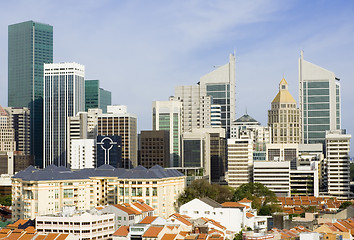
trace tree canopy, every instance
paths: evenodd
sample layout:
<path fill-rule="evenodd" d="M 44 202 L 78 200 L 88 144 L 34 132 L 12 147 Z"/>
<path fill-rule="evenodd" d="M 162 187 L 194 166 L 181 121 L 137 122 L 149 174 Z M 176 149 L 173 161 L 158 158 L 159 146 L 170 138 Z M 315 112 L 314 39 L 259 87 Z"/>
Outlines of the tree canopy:
<path fill-rule="evenodd" d="M 178 206 L 180 206 L 196 198 L 199 198 L 208 197 L 220 203 L 233 200 L 232 199 L 234 190 L 228 186 L 224 186 L 216 184 L 210 184 L 207 180 L 201 179 L 200 179 L 193 181 L 189 186 L 185 188 L 184 192 L 181 193 L 178 198 L 177 201 Z"/>
<path fill-rule="evenodd" d="M 11 206 L 12 204 L 12 197 L 11 195 L 8 195 L 4 196 L 0 196 L 0 205 L 7 206 Z"/>
<path fill-rule="evenodd" d="M 275 193 L 270 190 L 265 186 L 261 183 L 255 182 L 256 183 L 251 183 L 243 184 L 235 190 L 233 197 L 233 201 L 239 201 L 245 198 L 252 200 L 252 208 L 257 209 L 259 215 L 270 215 L 270 214 L 281 210 L 277 202 L 278 202 Z"/>

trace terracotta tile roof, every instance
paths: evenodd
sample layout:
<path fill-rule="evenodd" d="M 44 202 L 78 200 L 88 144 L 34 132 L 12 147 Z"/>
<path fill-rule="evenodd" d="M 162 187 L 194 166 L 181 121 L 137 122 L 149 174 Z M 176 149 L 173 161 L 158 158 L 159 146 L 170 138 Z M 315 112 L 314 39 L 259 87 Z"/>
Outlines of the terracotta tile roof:
<path fill-rule="evenodd" d="M 125 212 L 129 215 L 134 215 L 135 213 L 126 207 L 118 204 L 117 204 L 113 205 L 113 206 Z"/>
<path fill-rule="evenodd" d="M 25 229 L 26 231 L 26 233 L 31 234 L 32 234 L 36 233 L 36 229 L 32 226 L 30 226 Z"/>
<path fill-rule="evenodd" d="M 198 239 L 206 239 L 207 238 L 207 234 L 202 234 L 204 233 L 198 235 Z"/>
<path fill-rule="evenodd" d="M 187 231 L 180 231 L 179 234 L 180 235 L 185 237 L 188 233 Z"/>
<path fill-rule="evenodd" d="M 46 235 L 37 235 L 36 240 L 41 240 L 45 239 Z"/>
<path fill-rule="evenodd" d="M 177 234 L 170 234 L 166 233 L 166 235 L 165 233 L 161 239 L 162 240 L 174 240 L 176 238 Z"/>
<path fill-rule="evenodd" d="M 9 224 L 8 223 L 7 228 L 19 228 L 17 227 L 21 224 L 23 224 L 27 222 L 27 220 L 20 219 L 15 222 L 11 224 Z"/>
<path fill-rule="evenodd" d="M 161 232 L 164 227 L 156 226 L 153 226 L 149 227 L 143 235 L 142 237 L 144 237 L 157 238 L 159 233 Z"/>
<path fill-rule="evenodd" d="M 69 235 L 70 234 L 65 234 L 61 233 L 55 240 L 65 240 Z"/>
<path fill-rule="evenodd" d="M 223 206 L 221 207 L 236 208 L 249 208 L 249 206 L 247 206 L 238 202 L 225 202 L 221 204 Z"/>
<path fill-rule="evenodd" d="M 334 225 L 333 226 L 337 228 L 339 231 L 343 232 L 347 232 L 350 231 L 341 224 L 337 222 L 336 222 L 332 224 Z"/>
<path fill-rule="evenodd" d="M 218 222 L 214 220 L 211 219 L 209 222 L 218 227 L 222 229 L 226 230 L 226 227 L 222 225 Z"/>
<path fill-rule="evenodd" d="M 96 207 L 97 210 L 102 210 L 104 208 L 101 206 Z"/>
<path fill-rule="evenodd" d="M 224 233 L 216 229 L 213 229 L 208 232 L 209 235 L 216 234 L 224 235 Z"/>
<path fill-rule="evenodd" d="M 158 217 L 154 216 L 148 216 L 146 217 L 139 222 L 141 224 L 150 224 Z"/>
<path fill-rule="evenodd" d="M 248 212 L 246 213 L 246 217 L 250 218 L 254 217 L 254 215 Z"/>
<path fill-rule="evenodd" d="M 248 198 L 245 198 L 237 202 L 242 203 L 249 203 L 253 201 L 246 199 Z"/>
<path fill-rule="evenodd" d="M 22 235 L 18 240 L 32 240 L 30 239 L 34 238 L 35 235 L 34 234 L 30 234 L 26 233 Z"/>
<path fill-rule="evenodd" d="M 189 235 L 184 238 L 187 240 L 196 240 L 197 239 L 197 235 Z"/>
<path fill-rule="evenodd" d="M 138 211 L 137 210 L 130 206 L 129 207 L 125 207 L 130 210 L 136 215 L 140 215 L 142 213 Z"/>
<path fill-rule="evenodd" d="M 127 236 L 129 233 L 129 226 L 121 226 L 117 231 L 113 233 L 113 236 Z"/>
<path fill-rule="evenodd" d="M 138 200 L 138 202 L 132 204 L 144 212 L 153 211 L 154 211 L 154 209 L 148 205 L 143 202 L 145 201 L 141 200 Z"/>
<path fill-rule="evenodd" d="M 194 225 L 186 219 L 182 217 L 178 217 L 178 218 L 175 219 L 177 220 L 188 226 Z"/>
<path fill-rule="evenodd" d="M 53 240 L 59 235 L 56 233 L 49 233 L 45 238 L 45 240 Z"/>
<path fill-rule="evenodd" d="M 10 240 L 16 240 L 23 234 L 20 232 L 13 232 L 5 239 Z"/>

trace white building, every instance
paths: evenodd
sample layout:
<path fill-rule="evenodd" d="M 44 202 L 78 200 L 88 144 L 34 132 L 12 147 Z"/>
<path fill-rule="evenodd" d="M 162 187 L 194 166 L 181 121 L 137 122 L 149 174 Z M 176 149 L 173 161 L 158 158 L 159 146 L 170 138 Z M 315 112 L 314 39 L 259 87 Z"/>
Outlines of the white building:
<path fill-rule="evenodd" d="M 44 64 L 44 91 L 43 96 L 44 119 L 43 123 L 44 135 L 43 145 L 44 150 L 43 155 L 43 163 L 44 167 L 54 164 L 58 166 L 67 166 L 67 159 L 69 155 L 67 151 L 68 141 L 67 131 L 68 123 L 68 117 L 74 116 L 79 112 L 85 110 L 85 85 L 84 87 L 85 70 L 85 66 L 75 63 L 53 63 L 51 64 Z"/>
<path fill-rule="evenodd" d="M 45 216 L 36 216 L 36 228 L 39 233 L 63 233 L 72 234 L 79 237 L 80 240 L 99 239 L 107 240 L 112 238 L 114 231 L 114 214 L 92 214 L 87 212 L 81 213 L 83 214 L 78 213 L 71 215 Z"/>
<path fill-rule="evenodd" d="M 326 130 L 332 130 L 341 129 L 341 111 L 340 88 L 339 78 L 336 77 L 334 73 L 328 70 L 304 60 L 303 53 L 301 50 L 301 55 L 299 61 L 299 101 L 301 113 L 301 132 L 303 143 L 325 143 L 325 138 Z"/>
<path fill-rule="evenodd" d="M 72 141 L 71 139 L 70 155 L 70 159 L 71 169 L 76 169 L 93 168 L 95 167 L 96 159 L 96 140 L 94 139 L 73 139 Z"/>
<path fill-rule="evenodd" d="M 278 196 L 286 197 L 290 195 L 290 161 L 254 161 L 253 174 L 253 181 L 261 183 L 276 194 Z"/>
<path fill-rule="evenodd" d="M 16 150 L 15 132 L 12 126 L 9 115 L 0 105 L 0 152 L 12 152 Z"/>
<path fill-rule="evenodd" d="M 191 86 L 175 86 L 175 93 L 174 97 L 182 102 L 182 110 L 183 114 L 181 120 L 181 132 L 189 132 L 196 128 L 200 128 L 209 127 L 211 124 L 211 104 L 212 102 L 211 97 L 205 94 L 201 94 L 200 89 L 200 85 L 195 85 Z"/>
<path fill-rule="evenodd" d="M 183 108 L 182 106 L 182 102 L 176 98 L 171 97 L 169 101 L 154 101 L 152 105 L 152 110 L 153 114 L 152 118 L 153 130 L 165 130 L 169 131 L 170 135 L 170 167 L 181 167 L 181 146 L 180 146 L 182 130 L 182 116 L 183 116 L 182 112 Z"/>
<path fill-rule="evenodd" d="M 229 63 L 226 64 L 217 68 L 213 71 L 205 75 L 200 78 L 200 90 L 202 95 L 212 96 L 213 100 L 212 104 L 216 104 L 221 106 L 221 125 L 226 131 L 228 138 L 230 134 L 230 128 L 231 124 L 235 119 L 236 100 L 235 95 L 235 80 L 236 82 L 235 73 L 235 55 L 230 53 L 229 58 Z"/>
<path fill-rule="evenodd" d="M 328 183 L 328 194 L 339 199 L 349 199 L 351 194 L 350 187 L 350 159 L 349 161 L 350 143 L 351 135 L 346 133 L 342 130 L 335 130 L 331 131 L 327 131 L 326 134 L 327 173 Z"/>
<path fill-rule="evenodd" d="M 205 218 L 214 220 L 218 222 L 223 226 L 225 226 L 228 231 L 239 232 L 242 228 L 246 227 L 250 227 L 253 229 L 266 229 L 267 225 L 266 222 L 268 217 L 262 216 L 258 217 L 255 210 L 251 209 L 251 201 L 244 199 L 238 202 L 227 202 L 220 204 L 208 198 L 203 198 L 201 199 L 195 199 L 181 206 L 179 210 L 180 214 L 186 215 L 194 219 L 201 218 Z"/>

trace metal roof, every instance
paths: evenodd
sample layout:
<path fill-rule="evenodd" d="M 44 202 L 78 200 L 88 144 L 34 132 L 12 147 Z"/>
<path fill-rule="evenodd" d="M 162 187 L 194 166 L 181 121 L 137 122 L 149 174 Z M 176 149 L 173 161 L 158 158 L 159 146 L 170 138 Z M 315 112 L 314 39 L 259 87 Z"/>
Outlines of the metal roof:
<path fill-rule="evenodd" d="M 79 170 L 74 171 L 69 169 L 62 166 L 58 167 L 54 165 L 50 165 L 43 169 L 37 169 L 32 166 L 27 167 L 25 170 L 21 171 L 12 177 L 21 179 L 25 181 L 37 181 L 60 180 L 68 180 L 83 179 L 87 179 L 91 177 L 116 177 L 119 179 L 160 179 L 172 177 L 179 177 L 184 175 L 177 170 L 173 169 L 165 169 L 162 167 L 157 165 L 149 169 L 147 169 L 141 166 L 137 166 L 136 168 L 132 169 L 115 168 L 109 165 L 103 165 L 98 168 L 90 168 Z"/>

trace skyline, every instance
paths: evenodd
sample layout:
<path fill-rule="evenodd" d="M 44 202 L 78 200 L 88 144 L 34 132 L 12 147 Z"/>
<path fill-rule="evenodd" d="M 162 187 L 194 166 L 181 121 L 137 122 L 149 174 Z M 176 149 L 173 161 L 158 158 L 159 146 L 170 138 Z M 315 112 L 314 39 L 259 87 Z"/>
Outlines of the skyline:
<path fill-rule="evenodd" d="M 267 113 L 277 92 L 280 80 L 284 77 L 289 84 L 289 90 L 299 106 L 298 91 L 298 62 L 300 50 L 304 50 L 304 59 L 333 72 L 341 79 L 342 126 L 350 135 L 354 129 L 351 119 L 354 115 L 350 108 L 354 103 L 349 91 L 354 89 L 353 74 L 354 59 L 352 54 L 354 38 L 353 29 L 354 3 L 342 1 L 341 5 L 328 1 L 319 1 L 308 3 L 304 1 L 254 1 L 250 2 L 208 1 L 194 1 L 190 3 L 182 3 L 177 1 L 148 4 L 143 1 L 126 1 L 117 3 L 113 1 L 80 1 L 72 2 L 30 1 L 5 2 L 0 10 L 0 53 L 0 81 L 4 87 L 0 92 L 0 104 L 7 107 L 7 31 L 8 25 L 30 20 L 51 24 L 54 29 L 54 62 L 76 62 L 86 66 L 86 79 L 99 79 L 102 88 L 112 92 L 112 104 L 128 105 L 128 112 L 138 115 L 138 131 L 152 129 L 152 101 L 167 101 L 177 85 L 194 85 L 206 74 L 214 70 L 213 66 L 220 66 L 227 63 L 229 54 L 236 51 L 236 119 L 246 112 L 263 125 L 267 125 Z"/>

